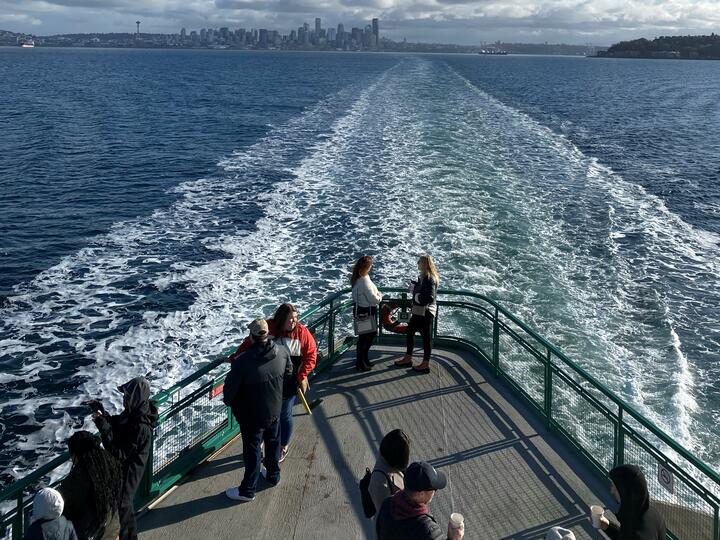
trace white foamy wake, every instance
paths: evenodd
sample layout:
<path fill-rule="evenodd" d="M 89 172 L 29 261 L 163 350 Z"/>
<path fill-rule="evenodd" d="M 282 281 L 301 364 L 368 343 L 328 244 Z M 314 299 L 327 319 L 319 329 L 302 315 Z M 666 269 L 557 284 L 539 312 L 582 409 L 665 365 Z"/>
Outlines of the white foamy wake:
<path fill-rule="evenodd" d="M 0 348 L 21 362 L 5 379 L 34 381 L 51 375 L 52 367 L 84 360 L 75 370 L 78 388 L 65 396 L 59 383 L 55 394 L 37 395 L 32 386 L 2 403 L 2 415 L 18 410 L 32 422 L 37 406 L 53 407 L 58 417 L 19 443 L 47 459 L 79 422 L 63 412 L 89 395 L 111 395 L 112 386 L 137 374 L 151 372 L 155 389 L 166 387 L 236 341 L 251 318 L 270 314 L 281 301 L 294 301 L 303 309 L 346 284 L 354 258 L 368 252 L 376 257 L 374 279 L 380 285 L 398 286 L 414 274 L 418 254 L 428 251 L 436 258 L 445 287 L 472 289 L 500 299 L 691 447 L 699 430 L 692 404 L 701 397 L 694 358 L 684 352 L 689 316 L 681 307 L 705 294 L 717 297 L 717 238 L 691 228 L 654 198 L 584 155 L 567 140 L 479 90 L 441 63 L 408 57 L 365 88 L 347 90 L 324 101 L 255 144 L 222 160 L 223 174 L 179 185 L 177 203 L 146 218 L 118 224 L 107 234 L 22 287 L 2 313 Z M 192 301 L 174 310 L 148 309 L 139 318 L 130 308 L 151 295 L 181 289 Z M 183 257 L 202 250 L 218 256 Z"/>

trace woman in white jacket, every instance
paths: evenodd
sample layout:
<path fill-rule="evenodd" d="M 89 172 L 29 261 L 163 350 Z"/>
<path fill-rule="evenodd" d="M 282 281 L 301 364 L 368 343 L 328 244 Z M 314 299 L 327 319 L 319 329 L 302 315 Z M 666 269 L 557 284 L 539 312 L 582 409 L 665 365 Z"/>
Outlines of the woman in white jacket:
<path fill-rule="evenodd" d="M 356 308 L 356 315 L 370 314 L 371 317 L 377 317 L 377 307 L 382 299 L 382 295 L 378 290 L 369 277 L 369 273 L 372 267 L 372 257 L 368 256 L 362 256 L 357 261 L 353 267 L 351 280 L 352 288 L 352 295 Z M 358 340 L 356 348 L 356 361 L 355 366 L 358 371 L 369 371 L 372 366 L 369 360 L 369 351 L 376 336 L 376 331 L 358 335 Z"/>

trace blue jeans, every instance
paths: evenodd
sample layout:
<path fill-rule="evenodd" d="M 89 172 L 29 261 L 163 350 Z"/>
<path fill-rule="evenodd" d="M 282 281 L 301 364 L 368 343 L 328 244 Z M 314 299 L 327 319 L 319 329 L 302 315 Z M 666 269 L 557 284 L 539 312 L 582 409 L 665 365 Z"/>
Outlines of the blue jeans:
<path fill-rule="evenodd" d="M 297 396 L 293 396 L 283 400 L 280 417 L 280 445 L 284 447 L 289 445 L 290 440 L 293 430 L 294 425 L 293 416 L 293 408 L 297 400 Z"/>
<path fill-rule="evenodd" d="M 241 428 L 241 435 L 243 443 L 243 457 L 245 468 L 244 477 L 239 487 L 239 494 L 250 497 L 255 495 L 259 475 L 261 468 L 261 442 L 264 442 L 265 452 L 264 462 L 267 472 L 267 479 L 270 484 L 277 484 L 280 480 L 280 472 L 279 461 L 281 449 L 279 441 L 279 422 L 275 421 L 267 428 Z"/>

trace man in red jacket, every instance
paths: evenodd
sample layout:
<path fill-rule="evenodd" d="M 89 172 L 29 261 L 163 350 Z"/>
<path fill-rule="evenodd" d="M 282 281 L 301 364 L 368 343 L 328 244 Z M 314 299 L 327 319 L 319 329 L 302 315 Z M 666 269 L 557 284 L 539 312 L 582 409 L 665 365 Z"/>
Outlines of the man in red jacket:
<path fill-rule="evenodd" d="M 317 360 L 317 349 L 315 340 L 308 328 L 299 322 L 297 310 L 292 304 L 284 303 L 278 307 L 272 319 L 268 319 L 269 335 L 275 341 L 276 345 L 285 347 L 289 353 L 294 367 L 292 379 L 284 386 L 282 408 L 280 418 L 280 435 L 281 451 L 280 462 L 284 461 L 289 451 L 289 445 L 293 429 L 293 417 L 292 413 L 297 397 L 297 387 L 301 388 L 304 393 L 308 390 L 309 386 L 307 378 L 314 368 Z M 251 346 L 252 342 L 248 336 L 228 359 L 230 363 Z"/>

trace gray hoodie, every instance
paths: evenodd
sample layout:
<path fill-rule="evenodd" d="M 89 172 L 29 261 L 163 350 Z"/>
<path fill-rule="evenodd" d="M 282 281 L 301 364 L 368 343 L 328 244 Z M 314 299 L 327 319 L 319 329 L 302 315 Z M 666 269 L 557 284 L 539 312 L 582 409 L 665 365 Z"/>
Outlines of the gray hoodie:
<path fill-rule="evenodd" d="M 383 471 L 381 472 L 373 472 L 370 479 L 368 490 L 375 507 L 378 512 L 385 498 L 392 496 L 394 493 L 404 488 L 404 477 L 402 471 L 391 467 L 381 454 L 379 456 L 372 471 Z M 388 479 L 384 473 L 389 476 L 392 486 L 388 484 Z"/>

